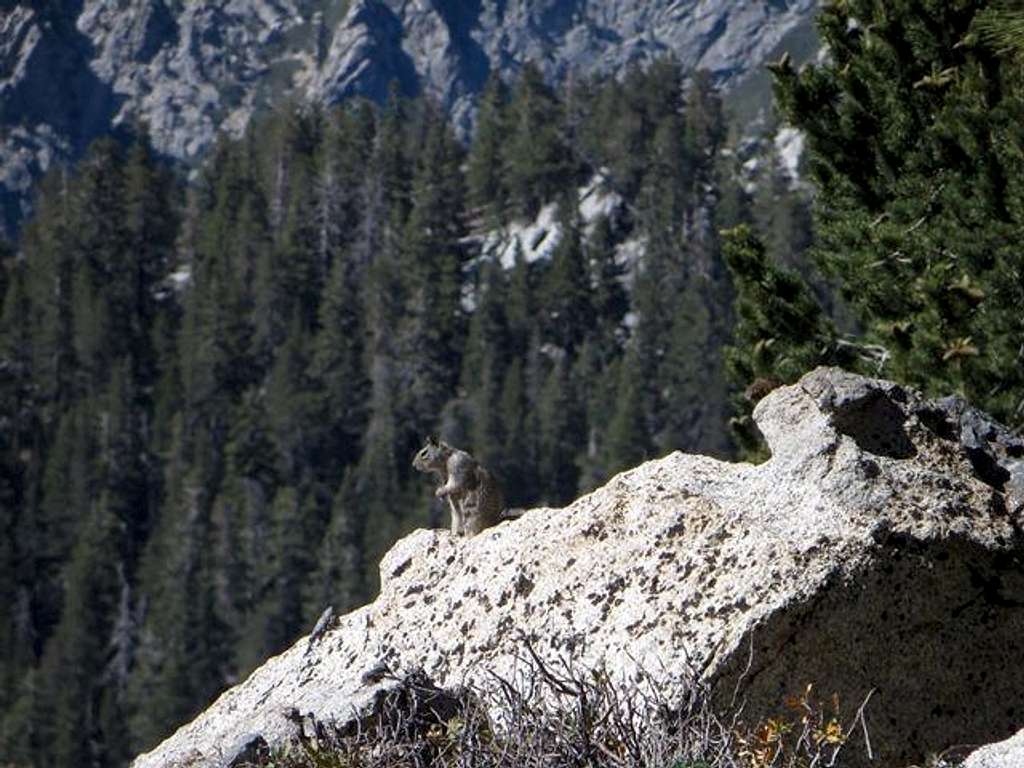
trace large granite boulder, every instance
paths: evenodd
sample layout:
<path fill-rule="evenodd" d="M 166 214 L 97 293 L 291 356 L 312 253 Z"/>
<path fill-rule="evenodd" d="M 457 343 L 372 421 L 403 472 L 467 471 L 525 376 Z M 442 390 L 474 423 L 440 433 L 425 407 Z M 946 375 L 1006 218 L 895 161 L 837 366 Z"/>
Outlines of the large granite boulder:
<path fill-rule="evenodd" d="M 564 660 L 616 670 L 624 681 L 638 667 L 660 677 L 666 697 L 681 696 L 693 671 L 730 693 L 738 680 L 750 722 L 779 713 L 784 698 L 812 683 L 821 695 L 836 694 L 849 717 L 873 690 L 864 716 L 876 765 L 908 764 L 955 743 L 984 743 L 1013 733 L 1024 716 L 1024 540 L 1021 530 L 1024 443 L 958 399 L 931 401 L 893 384 L 820 368 L 792 386 L 778 388 L 759 403 L 754 416 L 771 449 L 771 460 L 756 466 L 676 453 L 626 472 L 564 509 L 536 509 L 471 539 L 454 539 L 442 531 L 419 530 L 397 543 L 381 563 L 382 587 L 378 600 L 343 617 L 312 644 L 306 638 L 267 663 L 153 751 L 136 759 L 134 767 L 222 765 L 257 736 L 271 746 L 293 738 L 302 717 L 342 727 L 370 711 L 384 684 L 375 670 L 420 674 L 442 688 L 485 683 L 492 672 L 512 678 L 525 641 L 544 660 Z M 844 765 L 868 764 L 866 747 L 858 741 L 843 751 Z"/>

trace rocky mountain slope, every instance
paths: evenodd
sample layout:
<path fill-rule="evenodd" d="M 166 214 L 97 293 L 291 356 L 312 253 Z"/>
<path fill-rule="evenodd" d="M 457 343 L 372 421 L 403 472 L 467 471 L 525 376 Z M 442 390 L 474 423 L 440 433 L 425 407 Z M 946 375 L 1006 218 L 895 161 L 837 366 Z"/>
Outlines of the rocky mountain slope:
<path fill-rule="evenodd" d="M 760 65 L 784 36 L 809 25 L 817 0 L 540 0 L 226 0 L 79 0 L 62 4 L 16 3 L 0 8 L 0 193 L 7 230 L 18 220 L 30 183 L 56 159 L 73 158 L 91 139 L 122 126 L 145 122 L 158 149 L 183 161 L 197 158 L 221 130 L 237 133 L 257 109 L 291 98 L 332 104 L 354 94 L 383 99 L 393 80 L 407 93 L 428 93 L 449 109 L 463 130 L 472 122 L 474 98 L 493 70 L 509 76 L 526 60 L 536 61 L 553 80 L 571 73 L 619 73 L 629 64 L 672 52 L 687 66 L 712 69 L 724 83 L 735 82 Z"/>
<path fill-rule="evenodd" d="M 847 717 L 869 696 L 865 718 L 876 762 L 870 762 L 859 730 L 843 756 L 843 766 L 921 764 L 927 752 L 1004 737 L 1024 722 L 1024 671 L 1014 661 L 1024 652 L 1024 537 L 1024 443 L 955 397 L 934 401 L 890 383 L 821 368 L 760 401 L 754 415 L 772 449 L 772 459 L 757 467 L 676 453 L 628 471 L 564 509 L 536 509 L 471 539 L 453 539 L 447 532 L 420 530 L 396 544 L 381 564 L 382 590 L 377 601 L 345 616 L 314 643 L 304 638 L 220 697 L 205 713 L 134 763 L 134 768 L 225 766 L 255 741 L 275 746 L 298 737 L 301 727 L 345 728 L 368 712 L 388 684 L 376 670 L 421 674 L 440 686 L 485 685 L 491 679 L 515 680 L 526 641 L 545 662 L 601 666 L 625 681 L 640 668 L 656 676 L 667 698 L 682 696 L 692 670 L 731 693 L 737 680 L 752 723 L 779 713 L 784 698 L 811 683 L 825 696 L 836 693 Z"/>

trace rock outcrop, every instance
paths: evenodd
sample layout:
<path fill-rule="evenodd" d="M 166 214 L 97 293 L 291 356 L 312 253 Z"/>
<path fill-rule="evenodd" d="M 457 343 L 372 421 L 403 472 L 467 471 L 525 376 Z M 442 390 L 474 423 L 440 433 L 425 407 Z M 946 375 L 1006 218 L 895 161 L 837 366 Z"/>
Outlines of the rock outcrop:
<path fill-rule="evenodd" d="M 528 60 L 536 60 L 548 76 L 620 72 L 629 64 L 672 52 L 687 66 L 712 69 L 723 83 L 733 81 L 759 65 L 786 34 L 810 22 L 817 0 L 704 2 L 700 0 L 607 0 L 601 3 L 558 0 L 510 0 L 479 2 L 382 0 L 121 0 L 79 0 L 69 3 L 20 2 L 0 11 L 0 196 L 8 229 L 18 219 L 21 202 L 33 179 L 55 159 L 75 157 L 90 140 L 117 127 L 141 121 L 148 125 L 156 148 L 186 162 L 200 155 L 220 130 L 239 132 L 258 109 L 286 98 L 335 103 L 355 93 L 382 100 L 393 80 L 407 93 L 429 93 L 450 111 L 464 130 L 472 119 L 474 100 L 492 70 L 508 75 Z"/>
<path fill-rule="evenodd" d="M 1012 737 L 1003 741 L 985 746 L 971 753 L 962 764 L 961 768 L 1021 768 L 1024 764 L 1024 729 Z"/>
<path fill-rule="evenodd" d="M 772 459 L 757 467 L 676 453 L 624 473 L 564 509 L 536 509 L 471 539 L 454 539 L 445 532 L 420 530 L 398 542 L 381 563 L 382 589 L 377 601 L 343 617 L 311 648 L 305 639 L 267 663 L 153 751 L 136 759 L 135 768 L 220 765 L 257 737 L 270 746 L 295 737 L 295 713 L 329 724 L 349 725 L 380 691 L 378 669 L 420 674 L 442 688 L 485 682 L 491 672 L 512 678 L 525 641 L 544 660 L 572 659 L 581 666 L 602 664 L 625 677 L 638 666 L 659 676 L 670 700 L 692 671 L 730 691 L 738 679 L 751 722 L 780 712 L 783 698 L 812 682 L 822 695 L 837 694 L 848 716 L 873 691 L 865 716 L 877 765 L 909 764 L 952 744 L 983 743 L 1012 734 L 1024 719 L 1024 534 L 1022 530 L 1024 443 L 958 399 L 931 401 L 894 384 L 820 368 L 792 386 L 778 388 L 759 403 L 754 416 L 771 448 Z M 863 744 L 849 744 L 843 765 L 868 764 Z"/>

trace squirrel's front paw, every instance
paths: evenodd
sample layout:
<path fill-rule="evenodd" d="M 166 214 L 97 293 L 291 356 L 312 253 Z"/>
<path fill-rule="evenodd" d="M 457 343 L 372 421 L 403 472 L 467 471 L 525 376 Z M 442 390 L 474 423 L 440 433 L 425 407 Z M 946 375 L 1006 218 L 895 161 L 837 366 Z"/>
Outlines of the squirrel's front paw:
<path fill-rule="evenodd" d="M 435 492 L 435 496 L 438 498 L 443 498 L 447 493 L 443 487 L 442 488 L 438 488 Z"/>

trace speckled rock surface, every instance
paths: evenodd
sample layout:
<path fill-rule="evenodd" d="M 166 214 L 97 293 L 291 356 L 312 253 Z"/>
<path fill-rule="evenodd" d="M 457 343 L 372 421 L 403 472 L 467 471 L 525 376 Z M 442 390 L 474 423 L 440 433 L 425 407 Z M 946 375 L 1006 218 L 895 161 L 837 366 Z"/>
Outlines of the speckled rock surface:
<path fill-rule="evenodd" d="M 626 675 L 637 664 L 661 676 L 670 698 L 692 668 L 708 679 L 741 680 L 751 721 L 780 711 L 782 699 L 812 682 L 823 695 L 838 694 L 848 715 L 874 689 L 866 717 L 878 765 L 908 764 L 953 743 L 983 743 L 1012 733 L 1024 710 L 1024 579 L 1020 506 L 1007 481 L 960 440 L 963 410 L 926 400 L 893 385 L 820 368 L 793 386 L 777 389 L 759 403 L 754 415 L 773 452 L 770 461 L 755 467 L 676 453 L 628 471 L 564 509 L 536 509 L 471 539 L 454 540 L 443 531 L 418 531 L 398 542 L 381 563 L 382 591 L 377 601 L 344 617 L 307 653 L 306 639 L 267 663 L 152 752 L 137 758 L 134 767 L 220 765 L 239 743 L 257 733 L 273 745 L 294 735 L 293 708 L 322 722 L 347 723 L 372 700 L 380 684 L 366 673 L 382 663 L 399 672 L 420 669 L 440 686 L 487 680 L 488 672 L 511 675 L 525 636 L 541 657 L 605 665 Z M 992 424 L 973 446 L 1000 467 L 1024 447 Z M 851 743 L 844 766 L 865 763 L 863 745 Z"/>
<path fill-rule="evenodd" d="M 1021 768 L 1024 764 L 1024 729 L 1009 739 L 982 747 L 972 752 L 962 764 L 962 768 Z"/>

